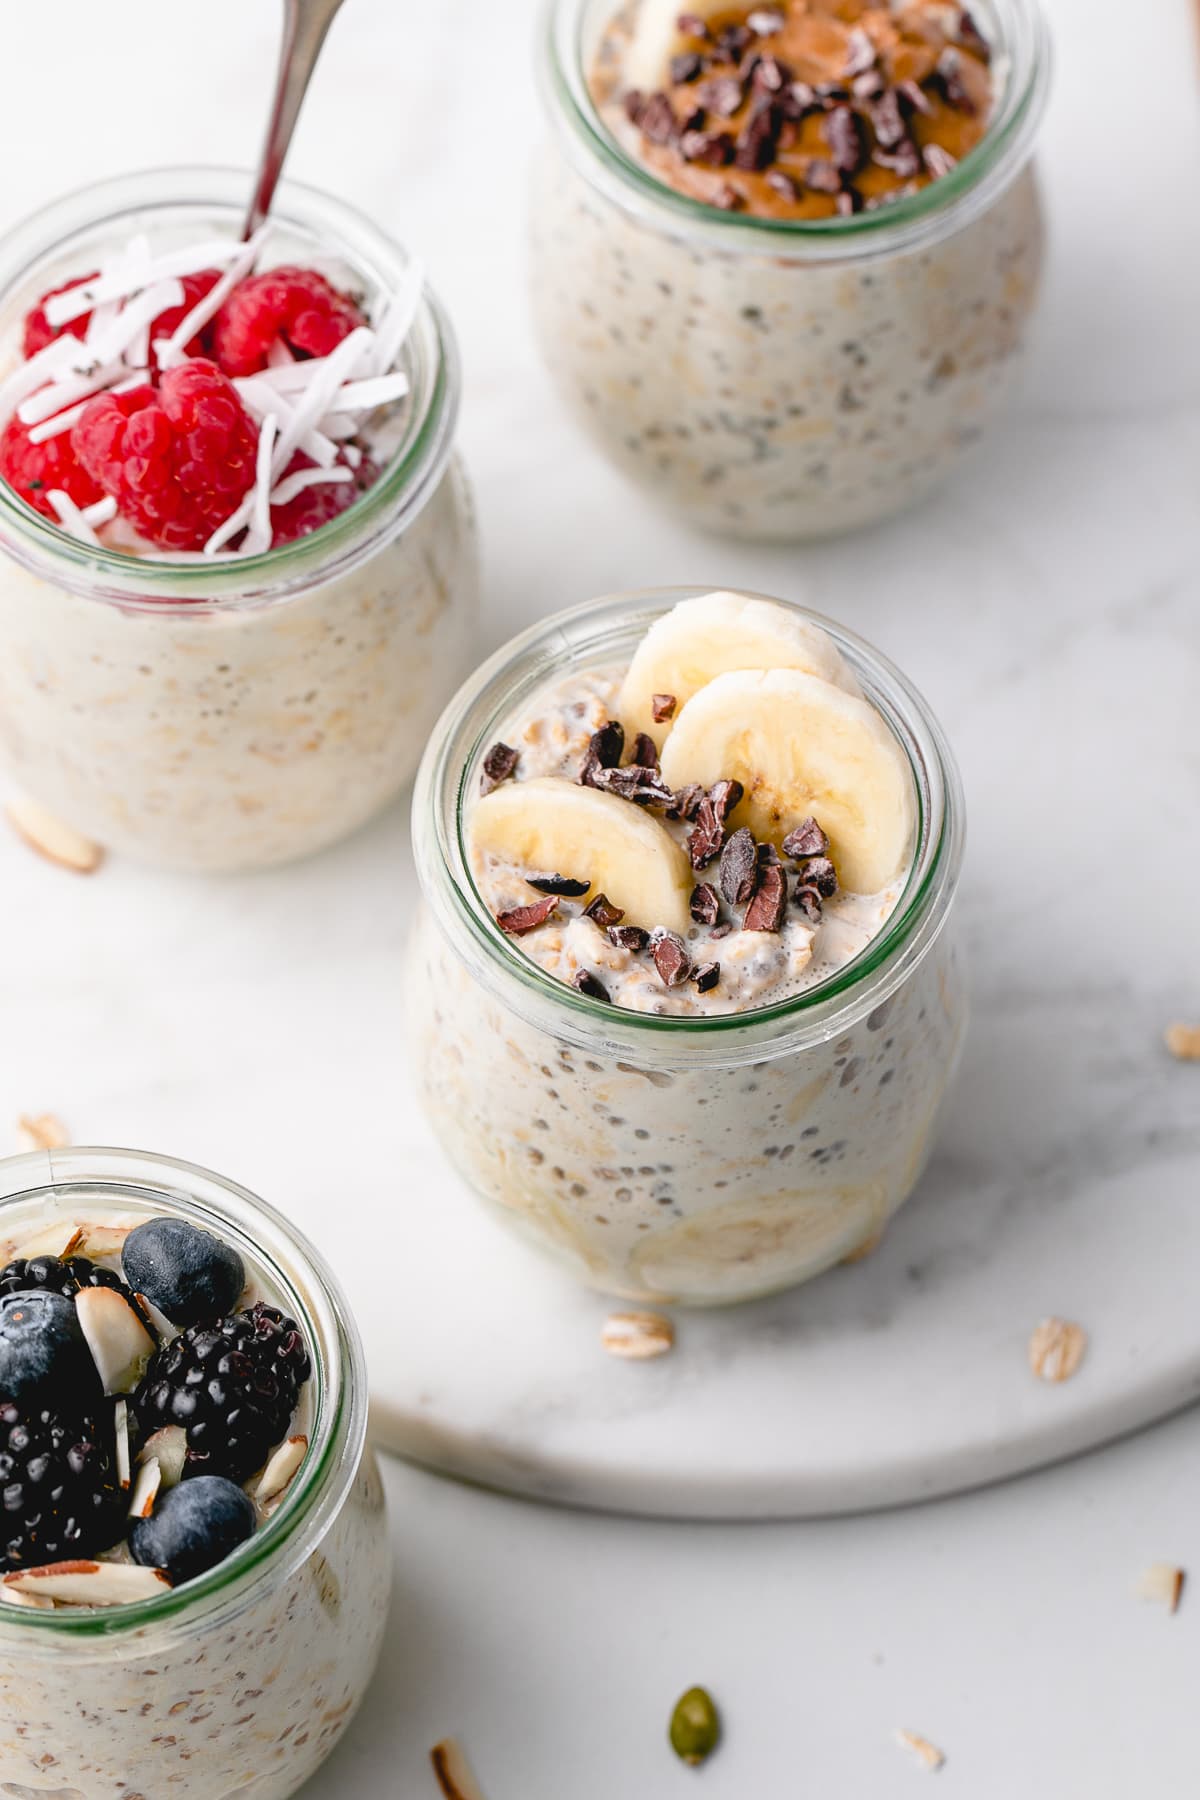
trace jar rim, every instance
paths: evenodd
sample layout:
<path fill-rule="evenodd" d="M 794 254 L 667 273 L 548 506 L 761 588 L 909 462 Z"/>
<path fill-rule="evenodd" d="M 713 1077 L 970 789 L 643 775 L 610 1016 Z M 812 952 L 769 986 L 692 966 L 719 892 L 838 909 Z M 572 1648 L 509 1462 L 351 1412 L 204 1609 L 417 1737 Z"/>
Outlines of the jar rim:
<path fill-rule="evenodd" d="M 444 931 L 463 928 L 476 955 L 471 967 L 517 1008 L 551 1019 L 555 1032 L 586 1048 L 599 1032 L 610 1046 L 640 1056 L 669 1054 L 674 1058 L 748 1060 L 760 1052 L 765 1035 L 816 1041 L 842 1031 L 858 1016 L 883 1002 L 927 952 L 944 923 L 960 874 L 965 837 L 962 785 L 945 734 L 920 692 L 896 666 L 857 634 L 804 606 L 739 589 L 737 593 L 785 605 L 830 635 L 906 752 L 912 769 L 919 813 L 914 855 L 903 890 L 885 924 L 856 957 L 825 980 L 773 1004 L 741 1012 L 662 1016 L 619 1009 L 569 987 L 516 947 L 492 919 L 472 878 L 464 823 L 471 781 L 504 718 L 562 671 L 562 651 L 578 656 L 581 666 L 596 666 L 599 651 L 614 637 L 638 635 L 679 602 L 713 590 L 683 586 L 633 590 L 595 599 L 553 615 L 519 634 L 482 665 L 452 699 L 435 728 L 418 774 L 413 807 L 415 850 L 422 889 Z"/>
<path fill-rule="evenodd" d="M 726 254 L 769 254 L 778 261 L 823 262 L 865 259 L 933 243 L 985 211 L 1027 162 L 1047 103 L 1052 67 L 1051 38 L 1040 0 L 984 0 L 1006 58 L 1006 82 L 997 110 L 980 142 L 948 173 L 910 196 L 870 212 L 824 219 L 776 219 L 720 210 L 670 187 L 627 153 L 604 123 L 590 93 L 584 67 L 585 13 L 594 0 L 544 0 L 538 47 L 539 83 L 547 110 L 567 142 L 579 173 L 637 219 L 665 214 L 673 231 L 697 238 Z"/>
<path fill-rule="evenodd" d="M 0 1222 L 9 1208 L 59 1193 L 66 1210 L 86 1207 L 88 1190 L 111 1201 L 157 1204 L 232 1238 L 250 1265 L 263 1266 L 306 1333 L 313 1364 L 314 1403 L 309 1452 L 275 1513 L 237 1550 L 205 1574 L 153 1598 L 110 1608 L 40 1610 L 4 1607 L 0 1628 L 42 1634 L 45 1644 L 120 1639 L 168 1624 L 183 1632 L 210 1628 L 213 1621 L 249 1605 L 261 1584 L 285 1581 L 323 1539 L 359 1464 L 366 1440 L 366 1374 L 362 1343 L 340 1286 L 321 1254 L 289 1220 L 253 1192 L 200 1165 L 156 1153 L 110 1147 L 76 1146 L 0 1159 Z M 32 1636 L 23 1648 L 42 1648 Z"/>
<path fill-rule="evenodd" d="M 379 477 L 354 503 L 316 531 L 257 555 L 203 563 L 137 555 L 85 544 L 28 506 L 0 481 L 0 547 L 39 573 L 92 598 L 168 613 L 178 607 L 194 614 L 198 604 L 220 612 L 280 602 L 314 585 L 340 576 L 410 524 L 435 491 L 452 450 L 461 392 L 461 371 L 455 335 L 446 310 L 425 281 L 407 342 L 418 403 L 411 407 L 402 438 Z M 0 310 L 16 288 L 80 236 L 104 224 L 117 231 L 129 216 L 202 214 L 240 231 L 251 173 L 230 166 L 182 165 L 127 173 L 77 188 L 20 222 L 0 237 Z M 394 287 L 419 264 L 413 256 L 359 208 L 310 184 L 284 179 L 273 202 L 272 219 L 309 235 L 316 231 L 359 274 L 368 266 L 387 273 Z"/>

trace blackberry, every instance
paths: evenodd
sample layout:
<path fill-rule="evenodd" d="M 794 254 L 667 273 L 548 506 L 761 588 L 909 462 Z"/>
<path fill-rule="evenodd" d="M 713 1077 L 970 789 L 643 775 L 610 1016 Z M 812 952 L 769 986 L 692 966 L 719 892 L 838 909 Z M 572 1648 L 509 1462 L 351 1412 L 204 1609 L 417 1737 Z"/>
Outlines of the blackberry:
<path fill-rule="evenodd" d="M 0 1565 L 9 1570 L 95 1555 L 119 1541 L 124 1531 L 124 1498 L 116 1477 L 114 1429 L 111 1411 L 101 1406 L 80 1416 L 68 1416 L 37 1406 L 0 1401 Z"/>
<path fill-rule="evenodd" d="M 145 1435 L 170 1424 L 184 1427 L 189 1442 L 183 1476 L 222 1475 L 240 1483 L 261 1466 L 288 1430 L 302 1385 L 311 1373 L 311 1360 L 297 1324 L 273 1307 L 260 1303 L 213 1322 L 189 1327 L 156 1353 L 133 1397 L 134 1408 Z"/>
<path fill-rule="evenodd" d="M 120 1292 L 152 1335 L 156 1335 L 136 1295 L 116 1271 L 99 1265 L 82 1256 L 62 1258 L 47 1255 L 26 1259 L 15 1259 L 0 1270 L 0 1297 L 18 1292 L 41 1291 L 57 1294 L 70 1299 L 83 1288 L 104 1287 Z"/>

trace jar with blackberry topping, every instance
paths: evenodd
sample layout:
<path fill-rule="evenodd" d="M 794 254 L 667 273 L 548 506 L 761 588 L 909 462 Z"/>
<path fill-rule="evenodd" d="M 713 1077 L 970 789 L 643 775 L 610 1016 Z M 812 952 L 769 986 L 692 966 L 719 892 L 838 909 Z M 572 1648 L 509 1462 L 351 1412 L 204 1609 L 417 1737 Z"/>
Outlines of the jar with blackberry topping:
<path fill-rule="evenodd" d="M 348 205 L 295 183 L 282 184 L 271 218 L 246 246 L 239 241 L 248 181 L 235 171 L 182 169 L 133 175 L 73 194 L 0 239 L 0 767 L 22 794 L 97 844 L 163 867 L 220 872 L 283 862 L 336 842 L 386 807 L 412 775 L 437 710 L 466 668 L 478 600 L 477 533 L 470 493 L 454 447 L 461 375 L 451 326 L 413 259 Z"/>
<path fill-rule="evenodd" d="M 965 992 L 951 918 L 964 845 L 962 789 L 940 728 L 907 678 L 858 637 L 804 609 L 760 596 L 677 589 L 620 594 L 559 615 L 514 640 L 470 679 L 441 720 L 418 776 L 413 829 L 424 903 L 412 942 L 408 987 L 417 1072 L 427 1108 L 447 1154 L 479 1194 L 592 1287 L 639 1300 L 719 1305 L 787 1288 L 871 1247 L 919 1180 L 965 1032 Z"/>
<path fill-rule="evenodd" d="M 199 1800 L 234 1794 L 283 1800 L 315 1773 L 351 1721 L 379 1658 L 392 1568 L 380 1480 L 365 1438 L 367 1399 L 361 1344 L 332 1275 L 316 1252 L 278 1214 L 243 1189 L 186 1163 L 125 1151 L 73 1149 L 10 1159 L 0 1165 L 0 1464 L 6 1495 L 0 1559 L 0 1791 L 111 1800 L 168 1792 Z"/>
<path fill-rule="evenodd" d="M 677 5 L 671 0 L 548 0 L 540 51 L 541 88 L 553 138 L 536 165 L 531 213 L 533 297 L 545 359 L 564 399 L 604 453 L 644 491 L 701 527 L 748 539 L 799 540 L 867 525 L 908 508 L 944 482 L 984 431 L 1011 387 L 1039 284 L 1044 228 L 1031 157 L 1049 83 L 1049 48 L 1037 0 L 983 0 L 978 7 L 921 0 L 886 9 L 862 0 L 781 0 L 774 6 Z"/>

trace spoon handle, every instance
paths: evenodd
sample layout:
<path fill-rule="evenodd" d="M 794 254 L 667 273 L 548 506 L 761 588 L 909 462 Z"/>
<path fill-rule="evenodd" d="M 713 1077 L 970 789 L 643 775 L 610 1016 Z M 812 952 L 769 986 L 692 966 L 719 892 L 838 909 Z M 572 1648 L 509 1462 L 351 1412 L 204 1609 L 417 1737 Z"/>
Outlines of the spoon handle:
<path fill-rule="evenodd" d="M 284 27 L 276 89 L 253 198 L 245 223 L 243 236 L 248 239 L 267 216 L 307 89 L 329 27 L 344 0 L 284 0 Z"/>

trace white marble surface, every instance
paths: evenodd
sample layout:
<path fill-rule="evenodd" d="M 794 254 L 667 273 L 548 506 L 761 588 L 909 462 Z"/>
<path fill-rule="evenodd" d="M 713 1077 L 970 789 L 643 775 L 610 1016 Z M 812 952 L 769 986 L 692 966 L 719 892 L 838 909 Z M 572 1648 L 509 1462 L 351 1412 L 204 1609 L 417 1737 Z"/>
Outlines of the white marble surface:
<path fill-rule="evenodd" d="M 900 526 L 803 552 L 749 550 L 699 539 L 660 518 L 590 454 L 549 394 L 530 339 L 521 280 L 522 163 L 536 143 L 527 60 L 530 2 L 349 0 L 296 150 L 294 171 L 356 199 L 424 252 L 461 329 L 469 387 L 463 427 L 486 535 L 488 645 L 537 612 L 633 582 L 696 580 L 810 594 L 907 665 L 959 744 L 972 814 L 971 873 L 963 903 L 977 971 L 975 1030 L 959 1103 L 934 1179 L 962 1196 L 940 1273 L 944 1288 L 1034 1210 L 1066 1212 L 1089 1192 L 1132 1260 L 1103 1266 L 1115 1310 L 1102 1333 L 1137 1331 L 1138 1279 L 1177 1171 L 1200 1151 L 1195 1090 L 1157 1051 L 1166 1018 L 1200 1010 L 1195 944 L 1200 412 L 1200 250 L 1186 178 L 1200 151 L 1195 45 L 1187 0 L 1142 0 L 1139 45 L 1153 44 L 1149 75 L 1132 79 L 1128 41 L 1085 0 L 1050 0 L 1061 54 L 1044 155 L 1054 237 L 1045 304 L 1015 414 L 943 498 Z M 1189 1640 L 1196 1616 L 1139 1611 L 1128 1591 L 1145 1561 L 1196 1556 L 1200 1427 L 1192 1417 L 1096 1459 L 950 1506 L 839 1524 L 716 1531 L 556 1515 L 453 1488 L 397 1467 L 390 1474 L 401 1581 L 386 1667 L 364 1720 L 313 1794 L 425 1795 L 424 1750 L 446 1729 L 468 1735 L 493 1800 L 686 1791 L 660 1740 L 673 1693 L 696 1678 L 711 1681 L 731 1716 L 728 1750 L 704 1777 L 706 1792 L 732 1800 L 768 1786 L 885 1796 L 915 1777 L 888 1734 L 905 1723 L 944 1743 L 950 1779 L 971 1796 L 1194 1793 Z M 194 1155 L 295 1206 L 355 1282 L 420 1194 L 400 1191 L 394 1074 L 401 1036 L 402 893 L 389 885 L 405 834 L 400 810 L 342 851 L 290 875 L 200 887 L 115 866 L 87 885 L 42 869 L 2 842 L 0 1106 L 60 1109 L 79 1134 Z M 0 225 L 78 181 L 149 161 L 246 160 L 255 152 L 276 8 L 216 0 L 203 13 L 129 0 L 114 9 L 58 0 L 50 43 L 46 9 L 15 9 L 5 28 L 11 90 L 0 118 Z M 1035 1265 L 1010 1275 L 1014 1321 L 1050 1305 Z M 1179 1206 L 1163 1265 L 1195 1266 L 1196 1222 Z M 373 1223 L 340 1242 L 337 1211 L 348 1190 L 371 1200 Z M 1184 1275 L 1168 1308 L 1193 1337 Z M 497 92 L 505 104 L 504 136 L 479 124 Z"/>

